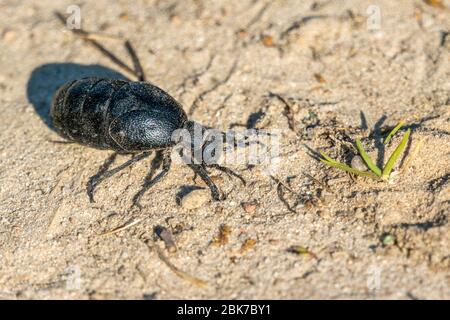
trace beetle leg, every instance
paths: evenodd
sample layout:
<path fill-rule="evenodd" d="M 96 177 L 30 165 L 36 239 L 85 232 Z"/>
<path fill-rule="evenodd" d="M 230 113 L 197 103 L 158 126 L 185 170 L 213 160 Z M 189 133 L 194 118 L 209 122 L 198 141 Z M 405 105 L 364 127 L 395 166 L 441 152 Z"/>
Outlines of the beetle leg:
<path fill-rule="evenodd" d="M 99 183 L 118 172 L 122 170 L 139 161 L 144 159 L 150 155 L 150 152 L 144 152 L 137 155 L 117 167 L 113 169 L 108 171 L 109 166 L 113 163 L 118 153 L 113 153 L 104 163 L 100 168 L 98 172 L 93 176 L 89 178 L 87 185 L 87 193 L 89 197 L 90 203 L 94 202 L 94 198 L 93 194 L 96 187 Z"/>
<path fill-rule="evenodd" d="M 141 188 L 137 194 L 133 198 L 132 205 L 131 207 L 137 206 L 140 210 L 142 208 L 140 204 L 140 200 L 143 195 L 154 185 L 160 181 L 166 176 L 170 169 L 171 165 L 171 154 L 170 149 L 162 151 L 158 151 L 156 156 L 152 163 L 151 169 L 145 178 Z M 155 169 L 159 167 L 161 163 L 161 157 L 162 159 L 162 170 L 157 176 L 152 179 Z"/>
<path fill-rule="evenodd" d="M 114 63 L 123 69 L 130 73 L 134 75 L 141 81 L 145 81 L 145 76 L 136 54 L 129 41 L 125 41 L 125 47 L 131 57 L 134 66 L 134 70 L 126 64 L 115 55 L 103 46 L 92 37 L 92 34 L 80 28 L 81 29 L 70 29 L 73 33 L 81 38 L 94 47 L 107 57 Z M 62 13 L 58 12 L 53 12 L 56 16 L 61 22 L 64 25 L 66 25 L 66 17 Z M 112 39 L 121 39 L 115 37 Z"/>
<path fill-rule="evenodd" d="M 188 164 L 188 165 L 194 172 L 194 173 L 198 174 L 201 178 L 207 185 L 210 188 L 212 196 L 215 201 L 221 201 L 225 199 L 225 196 L 220 193 L 218 188 L 217 187 L 211 179 L 206 170 L 202 165 L 196 164 Z"/>
<path fill-rule="evenodd" d="M 114 152 L 109 156 L 99 168 L 98 172 L 93 176 L 90 177 L 87 184 L 87 192 L 91 203 L 94 202 L 93 193 L 94 189 L 96 185 L 95 181 L 96 181 L 101 178 L 113 163 L 115 160 L 117 156 L 117 152 Z"/>
<path fill-rule="evenodd" d="M 206 166 L 209 167 L 214 168 L 225 173 L 229 176 L 233 176 L 237 178 L 242 182 L 244 186 L 246 185 L 246 181 L 245 180 L 241 175 L 226 167 L 221 166 L 217 164 L 211 164 Z"/>
<path fill-rule="evenodd" d="M 127 39 L 125 42 L 125 47 L 131 57 L 134 68 L 135 74 L 137 77 L 139 81 L 146 81 L 144 72 L 142 66 L 138 57 L 134 49 L 131 44 Z"/>
<path fill-rule="evenodd" d="M 151 180 L 153 177 L 157 169 L 160 168 L 164 161 L 164 152 L 161 150 L 157 150 L 155 156 L 151 163 L 151 167 L 145 179 L 147 180 Z"/>

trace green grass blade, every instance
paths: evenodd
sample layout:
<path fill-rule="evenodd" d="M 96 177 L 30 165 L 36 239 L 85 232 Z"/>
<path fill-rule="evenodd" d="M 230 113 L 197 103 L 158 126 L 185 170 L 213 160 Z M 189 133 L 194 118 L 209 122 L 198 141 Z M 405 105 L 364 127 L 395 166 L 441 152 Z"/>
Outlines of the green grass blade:
<path fill-rule="evenodd" d="M 411 131 L 411 129 L 408 129 L 405 134 L 400 143 L 394 151 L 390 157 L 383 170 L 382 177 L 383 179 L 387 179 L 389 176 L 398 158 L 402 152 L 405 148 L 407 143 L 408 142 Z"/>
<path fill-rule="evenodd" d="M 321 163 L 322 162 L 328 165 L 339 169 L 347 172 L 355 174 L 361 176 L 369 177 L 375 179 L 379 178 L 374 174 L 370 172 L 366 172 L 355 169 L 348 166 L 342 163 L 337 162 L 333 160 L 332 161 L 328 161 L 324 159 L 321 159 Z"/>
<path fill-rule="evenodd" d="M 377 175 L 377 176 L 381 176 L 382 173 L 380 168 L 377 167 L 372 161 L 368 155 L 365 151 L 362 145 L 360 140 L 356 140 L 356 145 L 359 152 L 361 156 L 367 165 L 369 169 Z"/>
<path fill-rule="evenodd" d="M 404 126 L 405 122 L 404 121 L 400 121 L 397 125 L 388 135 L 385 139 L 384 142 L 384 144 L 387 144 L 391 139 L 397 132 L 400 128 Z"/>
<path fill-rule="evenodd" d="M 334 160 L 325 154 L 324 152 L 320 151 L 319 151 L 320 153 L 324 158 L 326 160 L 333 163 L 334 163 L 338 162 Z"/>

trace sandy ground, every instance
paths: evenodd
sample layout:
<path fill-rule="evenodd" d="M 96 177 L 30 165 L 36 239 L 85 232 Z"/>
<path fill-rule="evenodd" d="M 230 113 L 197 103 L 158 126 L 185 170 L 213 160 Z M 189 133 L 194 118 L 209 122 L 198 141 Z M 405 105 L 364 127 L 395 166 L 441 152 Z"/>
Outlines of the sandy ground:
<path fill-rule="evenodd" d="M 143 210 L 129 209 L 133 195 L 138 191 L 151 159 L 143 161 L 99 185 L 94 204 L 89 203 L 85 190 L 86 183 L 110 153 L 71 144 L 52 143 L 60 138 L 48 127 L 48 112 L 52 94 L 66 80 L 91 75 L 132 77 L 86 43 L 66 30 L 53 15 L 54 10 L 65 12 L 72 1 L 0 1 L 0 298 L 173 299 L 217 298 L 434 299 L 450 298 L 450 35 L 450 1 L 442 1 L 443 6 L 417 1 L 246 1 L 118 1 L 113 5 L 105 0 L 79 2 L 83 29 L 128 38 L 133 43 L 149 79 L 179 100 L 196 121 L 224 130 L 237 123 L 269 130 L 282 128 L 281 164 L 271 178 L 261 167 L 234 166 L 248 180 L 246 185 L 215 172 L 215 181 L 229 196 L 224 202 L 209 201 L 199 209 L 187 210 L 176 201 L 179 194 L 196 186 L 204 187 L 186 166 L 174 166 L 167 178 L 142 197 Z M 352 177 L 317 161 L 312 155 L 318 149 L 347 162 L 353 149 L 348 143 L 357 138 L 375 142 L 376 132 L 388 129 L 404 118 L 412 129 L 411 141 L 391 183 Z M 154 233 L 155 226 L 163 226 L 172 234 L 178 250 L 171 253 Z M 103 45 L 130 63 L 120 41 L 101 39 Z M 134 221 L 140 222 L 122 232 L 100 235 Z M 405 131 L 401 130 L 385 153 L 389 155 Z M 167 262 L 181 270 L 178 274 Z M 413 155 L 421 140 L 423 146 Z M 120 156 L 118 164 L 129 158 Z"/>

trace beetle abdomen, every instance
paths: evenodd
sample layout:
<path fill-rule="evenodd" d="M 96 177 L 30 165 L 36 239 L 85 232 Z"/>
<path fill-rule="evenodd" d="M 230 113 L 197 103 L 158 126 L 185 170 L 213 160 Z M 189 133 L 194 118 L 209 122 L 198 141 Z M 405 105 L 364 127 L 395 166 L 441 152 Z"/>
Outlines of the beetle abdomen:
<path fill-rule="evenodd" d="M 124 152 L 146 150 L 163 147 L 169 145 L 172 131 L 182 127 L 187 119 L 186 114 L 178 103 L 169 95 L 162 90 L 150 84 L 143 82 L 135 82 L 112 79 L 86 78 L 70 82 L 61 87 L 55 95 L 51 110 L 51 116 L 54 127 L 62 136 L 70 140 L 101 149 L 111 149 Z M 144 119 L 137 118 L 134 113 L 139 110 Z M 113 121 L 116 126 L 111 128 Z"/>
<path fill-rule="evenodd" d="M 51 110 L 51 116 L 52 122 L 57 132 L 67 139 L 94 147 L 103 149 L 112 148 L 109 142 L 106 135 L 108 128 L 104 120 L 114 92 L 127 83 L 126 81 L 118 80 L 103 79 L 91 77 L 73 81 L 62 86 L 55 95 Z"/>

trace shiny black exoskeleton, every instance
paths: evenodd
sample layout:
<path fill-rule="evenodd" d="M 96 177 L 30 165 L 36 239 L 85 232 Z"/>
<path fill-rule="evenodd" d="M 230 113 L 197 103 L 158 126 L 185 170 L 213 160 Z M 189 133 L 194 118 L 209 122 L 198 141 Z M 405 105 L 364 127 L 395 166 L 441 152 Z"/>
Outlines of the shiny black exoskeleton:
<path fill-rule="evenodd" d="M 51 120 L 58 133 L 65 138 L 94 148 L 115 150 L 119 153 L 131 153 L 166 148 L 172 145 L 171 137 L 174 130 L 183 128 L 187 120 L 187 115 L 177 101 L 158 87 L 145 82 L 136 82 L 113 79 L 103 79 L 91 77 L 70 82 L 62 86 L 55 95 L 51 109 Z"/>
<path fill-rule="evenodd" d="M 80 29 L 72 31 L 81 36 L 117 64 L 128 71 L 134 73 L 140 81 L 136 82 L 127 80 L 96 78 L 92 77 L 71 81 L 63 85 L 54 96 L 50 112 L 50 117 L 53 125 L 58 133 L 67 140 L 100 149 L 107 149 L 115 151 L 103 164 L 96 175 L 92 176 L 87 183 L 87 191 L 90 201 L 93 202 L 93 193 L 95 188 L 100 182 L 131 165 L 150 156 L 152 152 L 156 152 L 151 168 L 145 179 L 141 189 L 133 198 L 133 205 L 139 206 L 139 201 L 142 195 L 152 186 L 162 179 L 169 171 L 171 164 L 171 151 L 175 144 L 172 135 L 176 129 L 185 129 L 193 136 L 195 123 L 188 120 L 187 116 L 180 104 L 176 100 L 163 90 L 145 81 L 144 73 L 137 57 L 129 41 L 125 42 L 125 46 L 133 61 L 134 71 L 94 40 L 89 40 L 87 32 Z M 223 200 L 224 196 L 211 179 L 206 169 L 208 167 L 214 168 L 236 177 L 245 183 L 241 176 L 229 169 L 214 163 L 208 164 L 203 161 L 199 162 L 187 161 L 187 165 L 205 182 L 210 189 L 214 200 Z M 109 166 L 113 163 L 118 153 L 124 154 L 129 153 L 133 155 L 131 159 L 113 169 L 109 170 Z M 162 165 L 162 171 L 154 177 L 155 170 Z M 57 12 L 57 17 L 64 23 L 64 17 Z M 206 145 L 200 145 L 201 150 Z"/>

